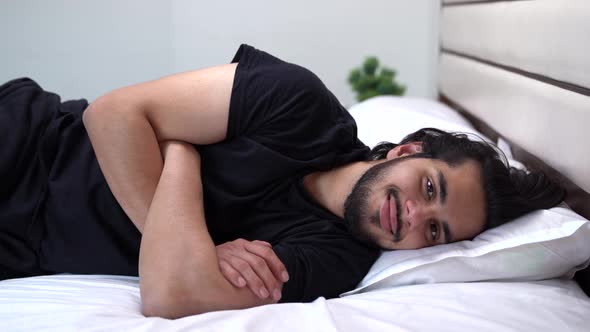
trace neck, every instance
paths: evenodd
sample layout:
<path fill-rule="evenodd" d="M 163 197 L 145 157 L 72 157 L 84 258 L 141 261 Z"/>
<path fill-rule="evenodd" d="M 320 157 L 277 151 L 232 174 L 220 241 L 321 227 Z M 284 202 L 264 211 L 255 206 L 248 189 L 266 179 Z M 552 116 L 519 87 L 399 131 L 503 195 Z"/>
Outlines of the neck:
<path fill-rule="evenodd" d="M 304 181 L 304 186 L 306 190 L 315 201 L 328 210 L 340 218 L 344 218 L 344 202 L 362 175 L 371 167 L 383 161 L 383 160 L 377 161 L 363 161 L 351 163 L 328 171 L 311 173 L 305 176 Z"/>

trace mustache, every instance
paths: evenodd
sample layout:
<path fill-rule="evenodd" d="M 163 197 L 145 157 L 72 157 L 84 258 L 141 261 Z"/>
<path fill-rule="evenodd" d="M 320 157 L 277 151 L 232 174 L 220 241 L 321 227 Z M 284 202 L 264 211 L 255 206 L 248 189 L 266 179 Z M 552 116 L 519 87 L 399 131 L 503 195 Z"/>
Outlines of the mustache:
<path fill-rule="evenodd" d="M 399 197 L 399 193 L 397 189 L 394 187 L 392 187 L 388 189 L 388 194 L 389 194 L 394 197 L 394 201 L 396 206 L 396 212 L 397 222 L 396 229 L 394 235 L 393 241 L 396 242 L 400 242 L 401 240 L 401 233 L 402 225 L 404 224 L 402 218 L 402 212 L 401 205 Z"/>

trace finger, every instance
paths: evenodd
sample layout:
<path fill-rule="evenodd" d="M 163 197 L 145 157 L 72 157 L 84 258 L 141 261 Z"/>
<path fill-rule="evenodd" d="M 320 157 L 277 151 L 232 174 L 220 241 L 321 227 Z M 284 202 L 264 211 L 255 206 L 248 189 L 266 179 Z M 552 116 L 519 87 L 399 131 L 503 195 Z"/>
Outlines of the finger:
<path fill-rule="evenodd" d="M 266 261 L 269 268 L 272 272 L 276 279 L 286 283 L 289 279 L 289 276 L 285 266 L 282 262 L 278 257 L 272 248 L 265 247 L 249 244 L 245 246 L 246 250 L 261 257 Z"/>
<path fill-rule="evenodd" d="M 264 281 L 260 277 L 252 268 L 249 261 L 245 260 L 242 256 L 232 255 L 232 256 L 228 258 L 228 262 L 245 280 L 247 285 L 252 291 L 255 294 L 262 299 L 266 299 L 270 294 L 268 288 L 266 288 Z M 252 255 L 246 253 L 244 256 Z"/>
<path fill-rule="evenodd" d="M 272 246 L 269 242 L 258 240 L 256 240 L 251 243 L 255 244 L 259 244 L 272 248 Z"/>
<path fill-rule="evenodd" d="M 260 298 L 264 299 L 269 296 L 269 292 L 263 281 L 253 270 L 249 263 L 243 259 L 240 255 L 253 255 L 245 250 L 244 245 L 251 242 L 243 239 L 238 239 L 233 241 L 225 243 L 216 247 L 219 261 L 224 263 L 224 268 L 228 271 L 227 267 L 229 267 L 239 275 L 242 281 L 244 280 L 249 289 Z M 238 282 L 236 277 L 232 275 L 233 280 L 232 284 Z"/>
<path fill-rule="evenodd" d="M 267 263 L 266 260 L 257 255 L 251 253 L 246 251 L 238 253 L 240 257 L 245 260 L 263 282 L 265 286 L 271 293 L 273 300 L 278 301 L 281 296 L 281 290 L 282 282 L 274 276 Z"/>
<path fill-rule="evenodd" d="M 244 278 L 241 276 L 239 272 L 232 267 L 225 261 L 220 261 L 219 263 L 220 269 L 224 277 L 231 283 L 235 286 L 239 288 L 246 286 L 246 282 Z"/>

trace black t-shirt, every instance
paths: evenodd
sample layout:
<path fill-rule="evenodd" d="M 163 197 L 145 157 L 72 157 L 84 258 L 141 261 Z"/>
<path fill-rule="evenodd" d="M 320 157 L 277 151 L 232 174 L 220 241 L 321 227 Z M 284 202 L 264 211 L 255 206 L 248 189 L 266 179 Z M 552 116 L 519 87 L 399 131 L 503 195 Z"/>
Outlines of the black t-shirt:
<path fill-rule="evenodd" d="M 350 115 L 316 75 L 304 68 L 281 60 L 247 45 L 242 45 L 232 62 L 238 62 L 231 98 L 227 139 L 222 143 L 199 148 L 202 158 L 202 174 L 207 224 L 215 242 L 220 243 L 238 238 L 258 239 L 270 242 L 292 278 L 284 287 L 283 296 L 284 301 L 311 301 L 319 296 L 334 297 L 346 290 L 352 289 L 364 277 L 379 252 L 356 241 L 348 233 L 342 220 L 316 204 L 307 196 L 301 180 L 304 175 L 314 171 L 326 170 L 365 158 L 369 150 L 357 137 L 356 124 Z"/>
<path fill-rule="evenodd" d="M 289 272 L 290 280 L 284 285 L 282 302 L 311 301 L 320 296 L 331 298 L 356 286 L 378 256 L 378 250 L 363 245 L 349 235 L 342 220 L 316 204 L 307 195 L 302 185 L 303 176 L 314 171 L 326 170 L 365 158 L 369 150 L 357 137 L 355 122 L 341 104 L 314 74 L 302 67 L 288 63 L 247 45 L 241 45 L 233 61 L 238 63 L 231 97 L 227 138 L 220 143 L 197 147 L 201 155 L 205 214 L 209 231 L 216 245 L 239 238 L 269 241 Z M 141 236 L 116 202 L 100 170 L 82 123 L 80 110 L 60 118 L 58 151 L 51 169 L 44 214 L 46 233 L 41 245 L 41 267 L 50 272 L 137 274 L 137 262 Z"/>

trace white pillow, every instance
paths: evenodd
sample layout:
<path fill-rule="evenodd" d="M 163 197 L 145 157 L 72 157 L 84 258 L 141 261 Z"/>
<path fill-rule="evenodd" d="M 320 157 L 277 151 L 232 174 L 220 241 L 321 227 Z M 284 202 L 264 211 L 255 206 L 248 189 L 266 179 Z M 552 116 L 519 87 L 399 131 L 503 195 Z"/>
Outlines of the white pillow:
<path fill-rule="evenodd" d="M 571 277 L 574 272 L 587 266 L 590 258 L 590 222 L 569 209 L 554 208 L 533 212 L 505 225 L 486 231 L 471 241 L 465 241 L 416 250 L 404 250 L 384 252 L 355 290 L 342 294 L 344 296 L 379 288 L 423 283 L 495 280 L 538 280 L 562 276 Z M 365 144 L 372 146 L 384 140 L 396 143 L 408 134 L 424 127 L 433 127 L 445 130 L 472 133 L 482 137 L 460 114 L 442 103 L 426 99 L 380 96 L 365 101 L 350 108 L 350 112 L 357 122 L 359 137 Z M 520 164 L 509 157 L 510 164 L 516 166 Z"/>
<path fill-rule="evenodd" d="M 431 100 L 418 98 L 385 96 L 378 96 L 354 105 L 349 108 L 349 112 L 356 121 L 358 129 L 358 136 L 367 146 L 372 147 L 383 141 L 399 143 L 406 135 L 426 127 L 432 127 L 453 132 L 462 132 L 475 134 L 484 137 L 467 120 L 456 111 L 441 103 Z"/>
<path fill-rule="evenodd" d="M 572 277 L 573 273 L 588 266 L 590 259 L 590 222 L 569 209 L 558 207 L 550 209 L 534 211 L 513 221 L 484 232 L 471 241 L 464 241 L 415 250 L 403 250 L 383 252 L 356 289 L 343 294 L 345 296 L 376 289 L 408 285 L 430 283 L 487 281 L 497 280 L 524 281 L 540 280 L 558 277 Z"/>
<path fill-rule="evenodd" d="M 471 139 L 480 140 L 496 143 L 498 147 L 505 155 L 509 165 L 520 169 L 526 169 L 523 164 L 513 159 L 508 143 L 503 140 L 495 142 L 478 131 L 457 111 L 440 102 L 423 98 L 386 96 L 377 96 L 352 106 L 348 110 L 357 123 L 358 136 L 363 143 L 371 148 L 383 141 L 398 143 L 407 135 L 425 127 L 432 127 L 451 132 L 459 132 L 468 134 Z"/>

